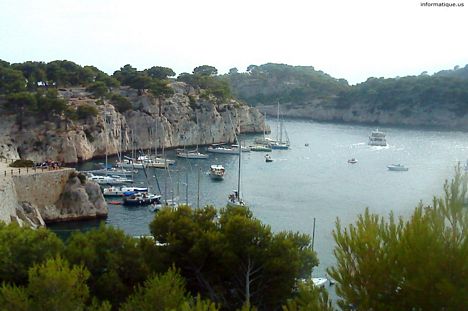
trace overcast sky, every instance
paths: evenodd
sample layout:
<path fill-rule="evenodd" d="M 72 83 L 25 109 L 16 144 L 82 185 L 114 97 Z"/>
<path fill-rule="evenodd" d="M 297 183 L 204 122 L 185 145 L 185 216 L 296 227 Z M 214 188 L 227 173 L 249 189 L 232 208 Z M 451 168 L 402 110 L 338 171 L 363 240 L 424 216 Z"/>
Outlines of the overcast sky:
<path fill-rule="evenodd" d="M 369 77 L 390 77 L 419 74 L 424 71 L 432 72 L 468 64 L 468 0 L 463 7 L 420 7 L 420 1 L 412 0 L 286 0 L 280 1 L 238 0 L 56 0 L 0 0 L 0 58 L 12 63 L 30 60 L 49 62 L 58 59 L 67 59 L 82 65 L 93 65 L 110 74 L 127 63 L 141 70 L 155 65 L 169 67 L 178 73 L 192 71 L 194 67 L 205 64 L 215 66 L 221 74 L 234 67 L 243 72 L 250 63 L 258 65 L 270 62 L 294 65 L 310 65 L 337 78 L 345 78 L 352 84 L 364 81 Z M 467 0 L 453 0 L 462 3 Z"/>

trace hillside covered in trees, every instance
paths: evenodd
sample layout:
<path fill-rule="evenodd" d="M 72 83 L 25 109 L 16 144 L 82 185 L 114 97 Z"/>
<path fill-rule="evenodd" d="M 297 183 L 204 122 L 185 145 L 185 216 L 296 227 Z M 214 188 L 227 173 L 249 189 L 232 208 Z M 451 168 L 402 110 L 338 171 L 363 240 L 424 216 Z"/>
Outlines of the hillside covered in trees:
<path fill-rule="evenodd" d="M 280 102 L 282 114 L 292 117 L 304 117 L 322 121 L 338 121 L 395 125 L 430 126 L 467 130 L 468 110 L 468 65 L 463 68 L 456 67 L 452 70 L 446 70 L 430 75 L 424 72 L 418 76 L 411 76 L 391 78 L 370 78 L 356 85 L 349 85 L 346 80 L 334 78 L 312 67 L 294 66 L 279 64 L 266 64 L 258 66 L 250 65 L 245 73 L 240 73 L 234 68 L 221 78 L 229 83 L 234 94 L 251 105 L 257 106 L 272 115 L 276 113 L 273 106 Z"/>
<path fill-rule="evenodd" d="M 31 160 L 40 161 L 51 159 L 71 163 L 102 155 L 106 152 L 113 154 L 133 148 L 146 149 L 155 148 L 156 140 L 159 148 L 169 148 L 234 141 L 234 132 L 264 132 L 265 123 L 259 111 L 234 99 L 226 82 L 216 78 L 217 68 L 206 65 L 196 67 L 192 73 L 182 73 L 176 79 L 173 69 L 156 66 L 143 70 L 139 70 L 128 64 L 109 75 L 92 66 L 82 66 L 66 60 L 48 62 L 29 62 L 10 64 L 4 61 L 0 61 L 0 154 L 12 158 L 25 157 Z M 130 142 L 130 131 L 134 133 L 133 147 Z M 105 131 L 111 134 L 106 139 Z"/>

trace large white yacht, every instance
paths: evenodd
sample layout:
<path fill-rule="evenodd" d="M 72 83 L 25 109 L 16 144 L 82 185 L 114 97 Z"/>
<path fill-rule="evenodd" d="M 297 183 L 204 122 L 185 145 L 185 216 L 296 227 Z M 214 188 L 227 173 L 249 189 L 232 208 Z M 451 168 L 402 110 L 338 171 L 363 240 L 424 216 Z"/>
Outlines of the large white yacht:
<path fill-rule="evenodd" d="M 373 131 L 369 137 L 369 142 L 368 144 L 372 146 L 387 146 L 386 139 L 386 134 L 377 129 Z"/>

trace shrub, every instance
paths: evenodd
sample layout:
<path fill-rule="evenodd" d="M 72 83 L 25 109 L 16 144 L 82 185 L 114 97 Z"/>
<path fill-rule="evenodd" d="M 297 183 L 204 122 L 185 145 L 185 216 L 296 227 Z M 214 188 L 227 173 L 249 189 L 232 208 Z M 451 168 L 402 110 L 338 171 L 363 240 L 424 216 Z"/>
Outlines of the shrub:
<path fill-rule="evenodd" d="M 98 111 L 96 107 L 89 105 L 85 104 L 78 107 L 76 112 L 77 114 L 78 119 L 86 119 L 89 117 L 94 117 L 98 115 Z"/>
<path fill-rule="evenodd" d="M 8 166 L 13 167 L 32 167 L 34 166 L 34 162 L 30 160 L 24 160 L 20 159 L 15 161 Z"/>

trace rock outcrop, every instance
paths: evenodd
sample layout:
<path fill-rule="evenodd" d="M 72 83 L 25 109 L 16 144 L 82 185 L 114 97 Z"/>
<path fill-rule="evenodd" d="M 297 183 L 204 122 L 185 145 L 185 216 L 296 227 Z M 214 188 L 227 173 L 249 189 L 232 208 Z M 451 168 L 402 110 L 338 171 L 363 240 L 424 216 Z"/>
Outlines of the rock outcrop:
<path fill-rule="evenodd" d="M 60 96 L 67 100 L 70 107 L 76 108 L 82 105 L 90 105 L 98 109 L 99 113 L 84 120 L 72 121 L 64 119 L 60 120 L 38 122 L 33 118 L 24 121 L 25 127 L 19 129 L 13 117 L 2 117 L 2 133 L 0 139 L 0 154 L 8 154 L 9 158 L 18 157 L 35 161 L 56 160 L 67 163 L 74 163 L 109 154 L 115 154 L 121 151 L 128 151 L 134 148 L 143 150 L 158 147 L 170 148 L 226 142 L 234 142 L 236 132 L 262 132 L 266 126 L 262 114 L 257 110 L 234 100 L 220 101 L 211 96 L 202 95 L 191 87 L 181 82 L 172 82 L 174 93 L 171 97 L 163 99 L 157 98 L 146 92 L 139 94 L 136 90 L 126 87 L 122 87 L 113 91 L 129 100 L 133 108 L 123 113 L 118 112 L 109 100 L 100 101 L 94 98 L 82 88 L 59 89 Z"/>
<path fill-rule="evenodd" d="M 45 222 L 53 222 L 71 220 L 75 220 L 100 217 L 106 216 L 108 212 L 106 203 L 98 184 L 81 179 L 78 174 L 72 172 L 55 206 L 44 209 L 41 214 Z"/>
<path fill-rule="evenodd" d="M 456 109 L 450 110 L 446 106 L 438 107 L 424 108 L 420 106 L 407 107 L 393 110 L 387 110 L 377 109 L 362 103 L 355 103 L 346 108 L 340 108 L 331 104 L 324 103 L 320 100 L 315 100 L 305 105 L 298 105 L 290 104 L 281 106 L 281 112 L 283 116 L 294 118 L 308 118 L 316 121 L 333 122 L 339 122 L 383 125 L 392 126 L 431 127 L 452 130 L 468 131 L 468 114 L 462 116 L 456 113 Z M 277 109 L 276 105 L 256 106 L 260 111 L 268 113 L 267 115 L 276 117 Z"/>
<path fill-rule="evenodd" d="M 0 220 L 7 223 L 15 222 L 23 226 L 36 227 L 43 226 L 47 223 L 52 222 L 93 218 L 106 216 L 108 212 L 104 198 L 97 184 L 86 180 L 73 169 L 62 169 L 56 170 L 24 173 L 11 176 L 7 175 L 0 178 Z"/>

